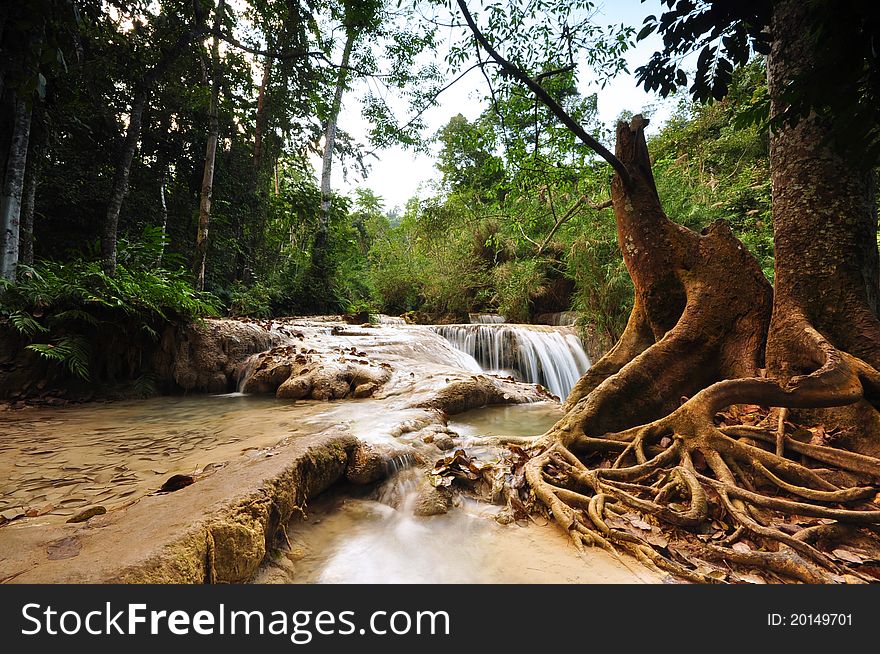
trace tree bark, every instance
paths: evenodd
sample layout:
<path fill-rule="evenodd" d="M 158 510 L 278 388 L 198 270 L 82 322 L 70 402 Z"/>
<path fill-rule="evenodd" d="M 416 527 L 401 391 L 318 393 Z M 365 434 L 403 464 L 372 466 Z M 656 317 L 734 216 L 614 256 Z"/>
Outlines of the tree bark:
<path fill-rule="evenodd" d="M 215 35 L 212 47 L 212 82 L 209 112 L 209 126 L 200 199 L 199 219 L 195 250 L 194 265 L 195 288 L 200 291 L 204 289 L 205 277 L 205 269 L 208 241 L 208 232 L 210 220 L 216 153 L 219 135 L 219 121 L 218 112 L 220 79 L 219 38 L 215 34 L 219 32 L 225 7 L 225 0 L 220 0 L 217 7 L 214 26 Z"/>
<path fill-rule="evenodd" d="M 101 240 L 102 262 L 104 271 L 109 275 L 115 274 L 117 263 L 117 241 L 119 217 L 124 199 L 127 193 L 131 166 L 140 136 L 143 112 L 147 99 L 147 91 L 142 89 L 135 96 L 132 104 L 125 136 L 122 142 L 115 167 L 110 196 L 103 226 Z"/>
<path fill-rule="evenodd" d="M 330 219 L 332 159 L 336 141 L 338 117 L 348 75 L 348 68 L 356 34 L 355 30 L 349 30 L 347 36 L 337 77 L 333 101 L 325 130 L 325 142 L 322 162 L 321 185 L 321 213 L 318 231 L 321 244 L 325 242 Z"/>
<path fill-rule="evenodd" d="M 21 214 L 20 239 L 20 263 L 30 266 L 34 263 L 34 217 L 37 186 L 39 186 L 43 154 L 47 139 L 45 124 L 39 129 L 35 139 L 33 127 L 34 121 L 32 117 L 32 128 L 30 138 L 30 150 L 27 161 L 25 175 Z M 41 121 L 38 119 L 35 123 L 39 126 Z M 38 116 L 43 114 L 40 109 Z"/>
<path fill-rule="evenodd" d="M 12 139 L 5 167 L 2 195 L 0 195 L 0 252 L 0 277 L 14 281 L 19 260 L 19 246 L 22 197 L 27 158 L 31 118 L 31 109 L 26 100 L 16 94 L 13 100 L 14 110 Z"/>
<path fill-rule="evenodd" d="M 878 318 L 878 284 L 880 277 L 878 263 L 876 202 L 873 171 L 831 145 L 829 137 L 832 126 L 814 114 L 801 119 L 795 126 L 785 125 L 771 134 L 770 153 L 774 230 L 775 270 L 775 292 L 773 314 L 767 348 L 768 374 L 783 381 L 814 371 L 820 364 L 815 344 L 803 338 L 803 323 L 808 323 L 834 346 L 880 370 L 880 322 Z M 804 2 L 786 0 L 776 5 L 772 26 L 774 41 L 768 63 L 768 83 L 774 116 L 785 109 L 779 99 L 788 82 L 811 65 L 816 53 L 810 42 L 809 8 Z M 876 441 L 880 435 L 878 416 L 864 403 L 839 410 L 815 412 L 814 420 L 835 420 L 853 443 L 867 436 Z"/>
<path fill-rule="evenodd" d="M 267 91 L 269 86 L 273 64 L 273 57 L 266 57 L 264 64 L 262 77 L 258 93 L 255 126 L 253 161 L 253 167 L 255 184 L 258 182 L 263 165 L 264 140 L 269 108 Z"/>

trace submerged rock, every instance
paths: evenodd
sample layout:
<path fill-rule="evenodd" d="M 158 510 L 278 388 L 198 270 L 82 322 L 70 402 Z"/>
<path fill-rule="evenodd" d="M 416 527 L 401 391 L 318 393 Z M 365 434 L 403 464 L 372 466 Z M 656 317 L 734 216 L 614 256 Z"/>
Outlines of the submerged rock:
<path fill-rule="evenodd" d="M 426 484 L 421 489 L 415 503 L 414 514 L 418 516 L 428 516 L 441 515 L 447 513 L 451 505 L 451 494 L 447 489 L 435 487 L 431 485 Z"/>
<path fill-rule="evenodd" d="M 107 513 L 107 509 L 103 506 L 98 505 L 89 508 L 83 511 L 66 521 L 69 523 L 77 523 L 84 522 L 98 515 L 102 515 Z"/>

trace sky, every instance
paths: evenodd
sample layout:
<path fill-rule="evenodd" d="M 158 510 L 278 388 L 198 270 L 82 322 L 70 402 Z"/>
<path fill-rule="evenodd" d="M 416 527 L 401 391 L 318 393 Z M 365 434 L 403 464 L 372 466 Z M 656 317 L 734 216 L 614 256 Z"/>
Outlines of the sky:
<path fill-rule="evenodd" d="M 334 162 L 332 186 L 336 192 L 350 193 L 354 188 L 366 186 L 383 199 L 386 209 L 402 208 L 411 197 L 419 194 L 420 187 L 440 178 L 432 157 L 398 147 L 378 151 L 368 159 L 370 170 L 366 178 L 351 172 L 344 180 L 338 162 Z M 580 88 L 583 94 L 598 93 L 599 118 L 604 126 L 611 127 L 623 111 L 638 113 L 643 110 L 652 120 L 648 131 L 655 131 L 671 115 L 674 101 L 663 99 L 638 87 L 633 73 L 636 68 L 645 63 L 662 44 L 661 39 L 654 33 L 626 54 L 629 73 L 622 73 L 603 88 L 582 78 Z M 424 117 L 427 128 L 424 136 L 431 136 L 441 129 L 453 115 L 461 113 L 470 120 L 475 119 L 485 107 L 481 100 L 486 94 L 485 82 L 478 70 L 474 70 L 438 97 L 438 106 L 427 111 Z M 598 3 L 598 13 L 594 20 L 600 24 L 626 24 L 639 29 L 646 15 L 661 13 L 660 0 L 606 0 Z M 338 125 L 360 140 L 365 141 L 366 125 L 361 117 L 356 88 L 344 99 Z M 429 191 L 424 189 L 421 196 L 427 195 Z"/>

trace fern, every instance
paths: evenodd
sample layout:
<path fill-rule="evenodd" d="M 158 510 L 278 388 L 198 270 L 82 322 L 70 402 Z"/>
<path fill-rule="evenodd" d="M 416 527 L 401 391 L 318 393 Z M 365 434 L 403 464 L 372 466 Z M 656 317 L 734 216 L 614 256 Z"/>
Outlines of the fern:
<path fill-rule="evenodd" d="M 53 343 L 44 344 L 40 343 L 28 345 L 27 349 L 35 352 L 44 358 L 63 365 L 72 373 L 84 380 L 89 381 L 89 362 L 90 350 L 88 341 L 84 337 L 77 335 L 68 335 L 60 338 Z"/>
<path fill-rule="evenodd" d="M 45 333 L 49 331 L 48 329 L 39 323 L 36 319 L 20 310 L 16 310 L 9 314 L 9 321 L 18 332 L 27 337 L 33 337 L 39 333 Z"/>

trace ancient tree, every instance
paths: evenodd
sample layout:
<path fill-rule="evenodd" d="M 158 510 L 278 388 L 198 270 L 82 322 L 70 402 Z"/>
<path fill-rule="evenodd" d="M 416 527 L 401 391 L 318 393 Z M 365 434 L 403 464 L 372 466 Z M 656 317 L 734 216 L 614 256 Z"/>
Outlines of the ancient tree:
<path fill-rule="evenodd" d="M 577 543 L 630 552 L 648 565 L 694 581 L 717 581 L 707 561 L 738 569 L 757 568 L 779 578 L 809 582 L 855 581 L 866 576 L 829 554 L 841 539 L 875 544 L 880 508 L 876 501 L 880 469 L 880 325 L 877 312 L 878 274 L 877 219 L 870 157 L 837 138 L 835 114 L 793 93 L 831 48 L 815 28 L 820 9 L 792 0 L 750 4 L 739 17 L 733 3 L 679 3 L 668 1 L 669 12 L 654 22 L 669 32 L 689 26 L 695 36 L 726 21 L 741 53 L 750 38 L 760 51 L 769 45 L 768 72 L 772 119 L 771 161 L 775 250 L 775 288 L 771 288 L 754 258 L 721 220 L 696 233 L 667 218 L 655 187 L 642 116 L 617 125 L 615 154 L 602 150 L 589 137 L 581 139 L 613 165 L 612 198 L 620 248 L 635 287 L 634 307 L 621 341 L 580 380 L 567 400 L 565 417 L 542 437 L 513 452 L 530 494 L 522 496 L 540 503 Z M 568 119 L 535 80 L 499 54 L 475 23 L 464 2 L 458 4 L 478 43 L 500 67 L 533 90 L 562 120 Z M 873 22 L 848 3 L 836 9 L 856 32 Z M 722 97 L 724 68 L 694 84 Z M 655 60 L 643 76 L 669 72 L 668 58 Z M 656 531 L 630 528 L 634 515 L 670 538 L 651 537 Z M 665 86 L 682 82 L 674 65 Z M 703 24 L 687 24 L 702 11 Z"/>

